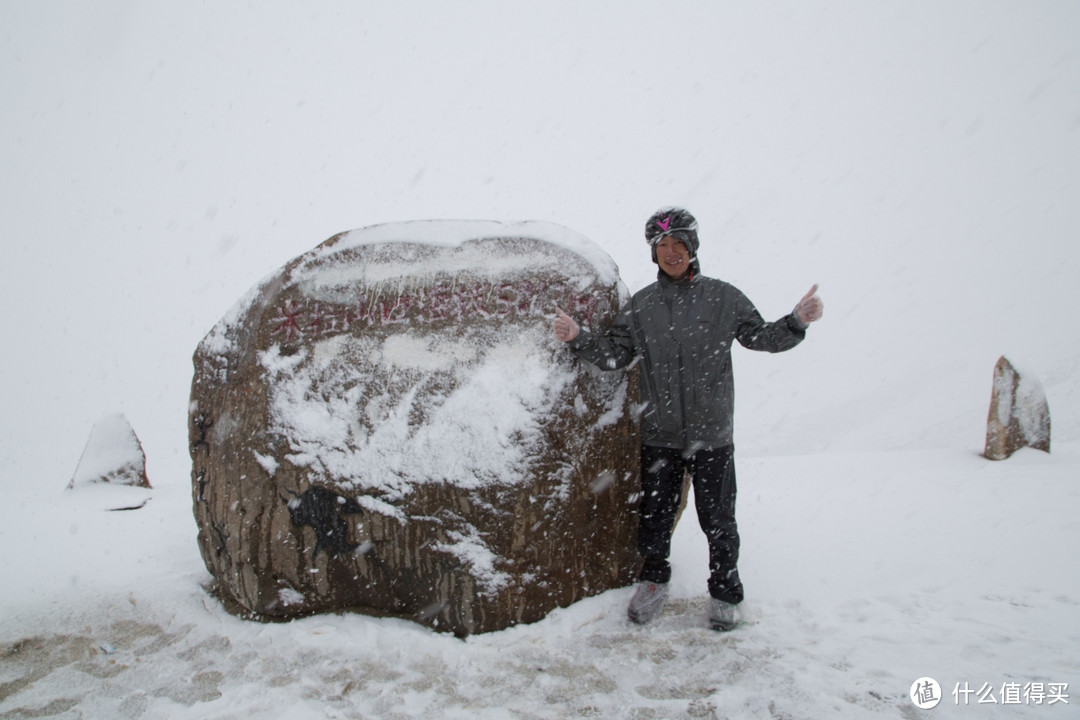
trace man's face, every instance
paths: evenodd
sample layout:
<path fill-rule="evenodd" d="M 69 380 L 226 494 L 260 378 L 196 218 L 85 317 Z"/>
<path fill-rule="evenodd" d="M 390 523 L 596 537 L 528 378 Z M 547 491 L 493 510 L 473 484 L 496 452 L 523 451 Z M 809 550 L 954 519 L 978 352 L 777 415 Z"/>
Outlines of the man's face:
<path fill-rule="evenodd" d="M 661 269 L 671 278 L 677 278 L 681 276 L 688 270 L 691 258 L 688 250 L 683 241 L 671 236 L 664 236 L 656 246 L 657 261 Z"/>

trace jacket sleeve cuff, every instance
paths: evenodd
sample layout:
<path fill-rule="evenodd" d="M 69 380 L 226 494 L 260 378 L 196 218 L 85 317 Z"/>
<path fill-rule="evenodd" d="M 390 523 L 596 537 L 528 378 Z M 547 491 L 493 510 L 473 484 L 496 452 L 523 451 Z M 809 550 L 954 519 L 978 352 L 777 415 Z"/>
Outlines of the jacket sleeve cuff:
<path fill-rule="evenodd" d="M 796 311 L 792 311 L 792 312 L 787 319 L 789 326 L 793 329 L 799 331 L 804 331 L 809 327 L 809 323 L 804 323 L 799 319 Z"/>
<path fill-rule="evenodd" d="M 581 350 L 589 341 L 591 334 L 587 331 L 579 329 L 579 334 L 565 344 L 573 351 Z"/>

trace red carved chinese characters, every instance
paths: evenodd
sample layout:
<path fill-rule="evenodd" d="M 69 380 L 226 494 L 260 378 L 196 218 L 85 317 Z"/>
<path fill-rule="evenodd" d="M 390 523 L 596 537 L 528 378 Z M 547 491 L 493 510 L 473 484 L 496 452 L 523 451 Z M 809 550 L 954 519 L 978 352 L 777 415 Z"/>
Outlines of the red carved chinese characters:
<path fill-rule="evenodd" d="M 350 332 L 357 323 L 370 327 L 408 324 L 426 324 L 456 320 L 478 320 L 533 316 L 544 319 L 557 305 L 588 323 L 596 312 L 597 298 L 593 293 L 578 294 L 560 282 L 549 284 L 528 280 L 498 284 L 474 283 L 444 283 L 419 287 L 410 292 L 388 295 L 377 289 L 361 294 L 354 306 L 336 306 L 315 302 L 310 304 L 287 299 L 277 310 L 272 335 L 282 335 L 286 342 L 307 337 L 323 337 Z"/>

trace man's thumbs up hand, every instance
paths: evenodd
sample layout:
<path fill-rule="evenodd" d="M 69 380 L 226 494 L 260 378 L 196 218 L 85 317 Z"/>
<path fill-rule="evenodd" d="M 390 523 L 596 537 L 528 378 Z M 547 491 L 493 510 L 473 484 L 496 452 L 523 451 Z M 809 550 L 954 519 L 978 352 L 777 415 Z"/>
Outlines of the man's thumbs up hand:
<path fill-rule="evenodd" d="M 823 302 L 817 295 L 818 285 L 814 284 L 810 290 L 804 296 L 797 305 L 794 312 L 798 320 L 806 325 L 821 319 L 823 312 Z"/>

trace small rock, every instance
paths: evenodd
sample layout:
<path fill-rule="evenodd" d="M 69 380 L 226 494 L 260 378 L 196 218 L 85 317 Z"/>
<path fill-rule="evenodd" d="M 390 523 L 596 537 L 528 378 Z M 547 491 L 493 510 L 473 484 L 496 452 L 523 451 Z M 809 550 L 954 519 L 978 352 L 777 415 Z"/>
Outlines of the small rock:
<path fill-rule="evenodd" d="M 146 460 L 142 445 L 124 414 L 112 414 L 104 417 L 94 425 L 75 472 L 66 488 L 72 489 L 81 484 L 106 483 L 151 488 L 146 472 Z"/>
<path fill-rule="evenodd" d="M 1043 387 L 1033 375 L 1019 373 L 1008 359 L 1002 356 L 995 365 L 992 396 L 988 416 L 985 455 L 988 459 L 997 460 L 1006 459 L 1022 447 L 1029 447 L 1050 453 L 1050 414 Z"/>

